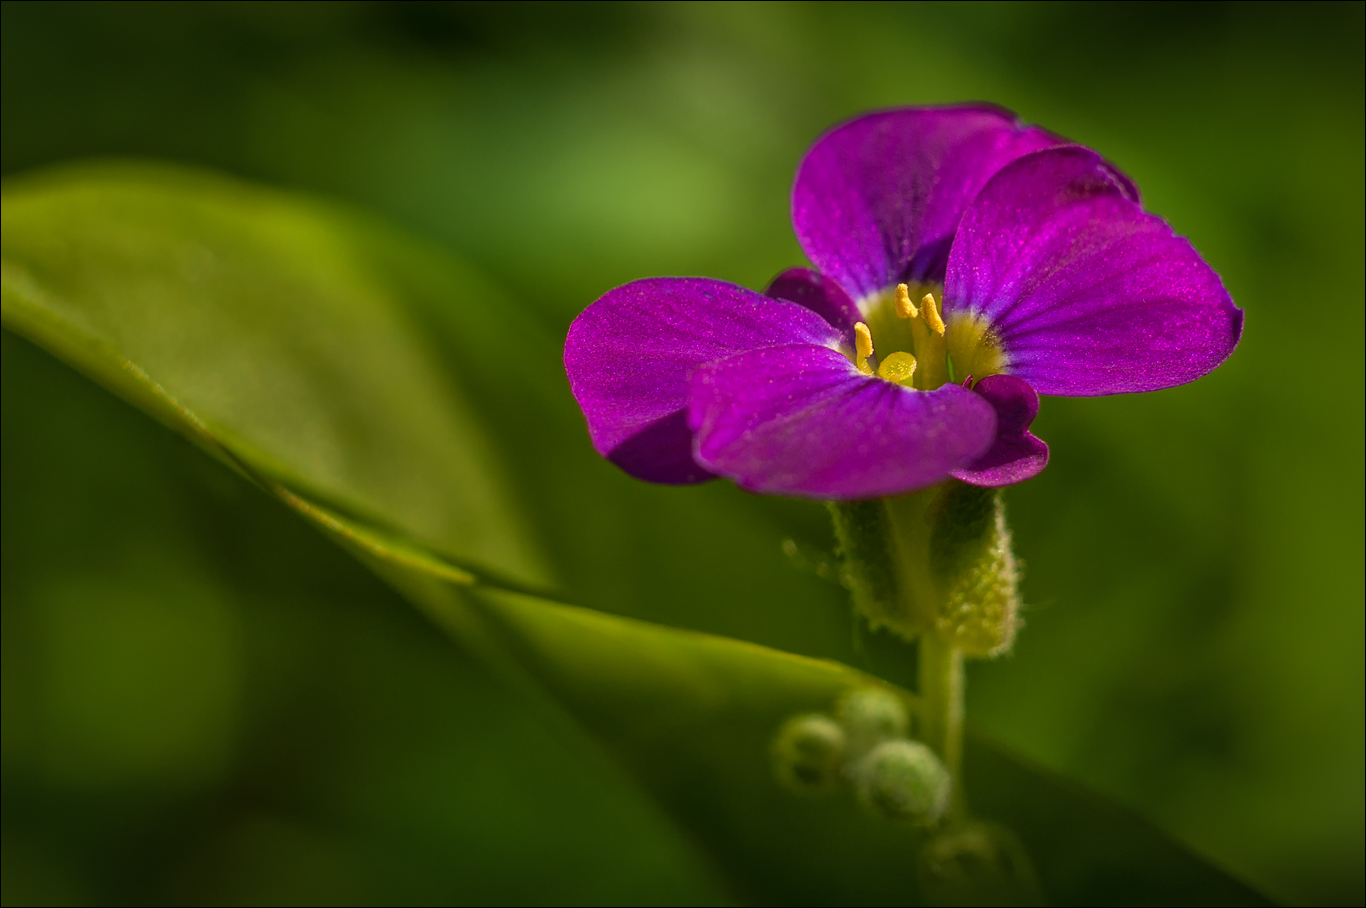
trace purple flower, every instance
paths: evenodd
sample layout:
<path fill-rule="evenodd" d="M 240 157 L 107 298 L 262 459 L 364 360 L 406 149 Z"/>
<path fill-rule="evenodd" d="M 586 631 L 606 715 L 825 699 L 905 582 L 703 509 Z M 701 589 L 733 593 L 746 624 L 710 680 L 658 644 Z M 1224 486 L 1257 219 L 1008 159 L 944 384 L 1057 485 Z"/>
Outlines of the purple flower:
<path fill-rule="evenodd" d="M 597 451 L 634 476 L 661 483 L 692 483 L 722 475 L 751 491 L 838 500 L 901 494 L 954 477 L 978 486 L 1002 486 L 1028 479 L 1046 466 L 1048 447 L 1028 431 L 1043 394 L 1086 396 L 1162 389 L 1198 379 L 1225 360 L 1239 341 L 1243 317 L 1210 266 L 1162 220 L 1143 211 L 1134 184 L 1096 153 L 1019 122 L 1005 110 L 980 106 L 945 109 L 902 109 L 870 114 L 833 129 L 817 142 L 798 167 L 792 206 L 796 235 L 816 270 L 797 268 L 777 276 L 764 295 L 726 282 L 697 278 L 649 278 L 612 290 L 587 308 L 571 326 L 565 348 L 565 368 Z"/>

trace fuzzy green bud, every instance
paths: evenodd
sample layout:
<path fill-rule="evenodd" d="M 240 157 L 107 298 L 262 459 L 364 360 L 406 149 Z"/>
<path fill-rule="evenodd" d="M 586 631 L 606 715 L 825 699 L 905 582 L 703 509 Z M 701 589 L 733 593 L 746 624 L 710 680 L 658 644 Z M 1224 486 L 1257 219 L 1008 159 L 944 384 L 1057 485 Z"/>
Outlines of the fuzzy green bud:
<path fill-rule="evenodd" d="M 885 688 L 872 687 L 851 691 L 841 700 L 837 708 L 837 717 L 845 732 L 849 759 L 854 762 L 883 742 L 906 737 L 909 730 L 909 721 L 905 706 L 899 697 Z"/>
<path fill-rule="evenodd" d="M 773 741 L 771 753 L 775 775 L 784 786 L 795 793 L 807 795 L 823 794 L 835 788 L 840 780 L 840 769 L 846 755 L 846 735 L 840 724 L 826 716 L 818 714 L 806 714 L 793 717 L 785 722 Z"/>
<path fill-rule="evenodd" d="M 863 805 L 872 811 L 888 818 L 909 820 L 920 825 L 934 825 L 944 816 L 950 806 L 952 782 L 949 773 L 936 755 L 925 745 L 909 740 L 892 740 L 880 744 L 867 754 L 855 767 L 855 781 L 858 798 Z"/>
<path fill-rule="evenodd" d="M 918 874 L 922 897 L 928 904 L 951 905 L 1029 905 L 1041 903 L 1037 880 L 1027 855 L 1017 839 L 1009 830 L 997 824 L 974 822 L 945 830 L 925 845 L 920 855 Z"/>

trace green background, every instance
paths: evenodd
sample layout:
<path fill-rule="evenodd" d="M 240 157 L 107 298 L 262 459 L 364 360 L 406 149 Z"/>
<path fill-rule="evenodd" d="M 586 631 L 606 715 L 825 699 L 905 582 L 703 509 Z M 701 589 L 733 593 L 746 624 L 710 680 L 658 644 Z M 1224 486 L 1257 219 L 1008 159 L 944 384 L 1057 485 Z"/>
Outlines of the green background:
<path fill-rule="evenodd" d="M 1133 807 L 1203 855 L 1286 902 L 1360 903 L 1363 897 L 1363 5 L 1135 5 L 3 4 L 0 161 L 6 177 L 52 162 L 112 154 L 190 162 L 363 207 L 462 255 L 503 289 L 487 305 L 513 308 L 499 355 L 510 374 L 551 373 L 568 321 L 601 292 L 642 275 L 705 274 L 755 286 L 802 259 L 787 222 L 787 190 L 799 155 L 826 126 L 872 106 L 988 99 L 1102 151 L 1136 178 L 1149 206 L 1195 241 L 1248 313 L 1244 342 L 1227 365 L 1192 387 L 1098 401 L 1047 399 L 1035 430 L 1053 446 L 1050 470 L 1008 495 L 1030 609 L 1014 655 L 969 668 L 970 721 L 1017 751 Z M 614 768 L 574 751 L 348 556 L 188 444 L 9 333 L 3 337 L 3 901 L 692 901 L 730 898 L 695 848 Z M 830 546 L 819 506 L 749 497 L 723 485 L 669 490 L 638 485 L 591 456 L 566 389 L 558 384 L 543 438 L 519 438 L 509 461 L 545 460 L 554 483 L 600 489 L 602 508 L 548 488 L 521 491 L 577 531 L 542 540 L 569 600 L 615 612 L 645 598 L 676 623 L 838 659 L 897 680 L 905 677 L 904 652 L 878 636 L 856 640 L 842 591 L 796 569 L 781 556 L 781 540 Z M 495 407 L 500 390 L 488 387 L 475 406 Z"/>

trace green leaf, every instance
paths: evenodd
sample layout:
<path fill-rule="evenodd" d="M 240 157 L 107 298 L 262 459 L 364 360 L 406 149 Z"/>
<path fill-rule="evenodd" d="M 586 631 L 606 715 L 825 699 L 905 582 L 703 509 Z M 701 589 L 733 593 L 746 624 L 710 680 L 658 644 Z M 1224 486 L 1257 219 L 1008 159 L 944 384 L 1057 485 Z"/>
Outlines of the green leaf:
<path fill-rule="evenodd" d="M 431 550 L 453 564 L 506 585 L 555 590 L 558 597 L 617 613 L 746 639 L 790 651 L 848 661 L 855 658 L 844 591 L 795 571 L 779 547 L 797 517 L 820 542 L 827 518 L 818 504 L 755 499 L 722 482 L 688 490 L 655 487 L 632 480 L 594 454 L 564 378 L 559 343 L 458 260 L 364 217 L 212 174 L 161 165 L 103 165 L 63 168 L 5 183 L 4 227 L 4 322 L 269 487 L 276 484 Z"/>
<path fill-rule="evenodd" d="M 63 170 L 6 184 L 3 211 L 3 321 L 232 464 L 267 482 L 301 490 L 380 525 L 395 526 L 458 562 L 534 584 L 545 584 L 550 574 L 513 499 L 488 437 L 390 288 L 380 282 L 338 217 L 311 203 L 216 176 L 159 166 L 100 165 Z"/>
<path fill-rule="evenodd" d="M 1058 904 L 1272 905 L 1268 899 L 1192 853 L 1144 819 L 1014 755 L 970 731 L 965 744 L 964 776 L 971 803 L 978 812 L 1011 828 L 1027 846 L 1048 900 Z"/>
<path fill-rule="evenodd" d="M 704 853 L 601 749 L 578 755 L 518 695 L 460 652 L 447 635 L 344 549 L 190 444 L 11 332 L 0 331 L 3 368 L 3 686 L 4 837 L 0 897 L 2 904 L 500 904 L 733 904 Z"/>
<path fill-rule="evenodd" d="M 437 311 L 405 300 L 460 290 L 417 263 L 394 270 L 404 246 L 309 204 L 223 179 L 175 171 L 123 167 L 71 171 L 26 180 L 4 191 L 4 321 L 13 328 L 195 440 L 348 548 L 541 709 L 549 722 L 586 748 L 604 744 L 707 851 L 742 894 L 759 902 L 918 902 L 916 865 L 925 834 L 865 815 L 848 796 L 807 801 L 778 786 L 769 767 L 769 743 L 783 720 L 796 713 L 829 710 L 849 688 L 881 682 L 843 665 L 730 639 L 563 605 L 507 586 L 544 583 L 547 576 L 486 434 L 450 375 L 479 390 L 476 398 L 546 407 L 546 384 L 507 364 L 519 336 L 499 348 L 500 319 L 471 297 Z M 973 740 L 966 755 L 969 800 L 980 816 L 1012 826 L 1034 861 L 1045 896 L 1061 904 L 1123 901 L 1261 903 L 1255 894 L 1185 852 L 1151 827 Z M 478 344 L 450 373 L 441 370 L 409 318 L 470 325 Z M 735 599 L 697 607 L 737 611 Z"/>
<path fill-rule="evenodd" d="M 481 653 L 503 676 L 535 698 L 542 689 L 610 749 L 704 847 L 740 892 L 756 902 L 853 903 L 921 903 L 915 858 L 927 841 L 915 828 L 869 817 L 848 796 L 809 800 L 791 795 L 774 780 L 767 754 L 774 734 L 786 717 L 827 710 L 847 691 L 883 682 L 836 663 L 802 657 L 743 642 L 621 618 L 509 591 L 450 586 L 371 549 L 357 553 L 462 642 Z M 968 796 L 975 815 L 1004 825 L 1020 837 L 1049 903 L 1269 905 L 1259 894 L 1186 851 L 1149 823 L 1041 770 L 1029 767 L 983 738 L 968 737 L 965 760 Z"/>

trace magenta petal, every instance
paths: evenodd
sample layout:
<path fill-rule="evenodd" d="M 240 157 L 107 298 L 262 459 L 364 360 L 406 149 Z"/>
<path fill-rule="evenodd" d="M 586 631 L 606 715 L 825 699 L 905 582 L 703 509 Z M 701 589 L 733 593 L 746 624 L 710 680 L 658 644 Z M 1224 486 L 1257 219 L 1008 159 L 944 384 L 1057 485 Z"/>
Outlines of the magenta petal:
<path fill-rule="evenodd" d="M 1093 151 L 1074 146 L 1037 152 L 1008 165 L 989 182 L 968 210 L 952 248 L 945 291 L 947 313 L 970 311 L 988 319 L 1006 354 L 1008 371 L 1028 381 L 1039 393 L 1078 396 L 1154 390 L 1189 382 L 1211 371 L 1228 357 L 1240 339 L 1243 317 L 1212 268 L 1160 218 L 1144 212 L 1132 198 L 1128 184 Z"/>
<path fill-rule="evenodd" d="M 983 397 L 952 384 L 927 393 L 861 374 L 842 354 L 828 348 L 802 344 L 754 350 L 699 368 L 692 378 L 688 421 L 696 435 L 694 458 L 707 469 L 729 477 L 750 491 L 824 499 L 856 499 L 898 494 L 942 481 L 954 469 L 972 462 L 989 447 L 995 435 L 995 412 Z"/>
<path fill-rule="evenodd" d="M 688 278 L 660 278 L 637 281 L 610 291 L 587 308 L 571 325 L 565 347 L 565 366 L 571 389 L 584 413 L 595 449 L 632 475 L 655 482 L 687 484 L 712 477 L 692 460 L 692 436 L 682 415 L 687 406 L 689 377 L 698 366 L 758 347 L 796 343 L 839 346 L 842 334 L 815 313 L 801 306 L 720 281 Z"/>
<path fill-rule="evenodd" d="M 1000 374 L 986 377 L 977 383 L 974 392 L 982 396 L 995 410 L 997 418 L 997 435 L 990 448 L 968 467 L 952 471 L 954 477 L 969 484 L 984 487 L 1000 487 L 1014 484 L 1033 477 L 1044 469 L 1048 461 L 1048 445 L 1027 430 L 1040 409 L 1038 393 L 1026 382 L 1016 376 Z"/>
<path fill-rule="evenodd" d="M 863 318 L 856 304 L 838 283 L 828 277 L 808 268 L 791 268 L 775 277 L 765 292 L 768 296 L 797 303 L 819 314 L 848 337 L 852 337 L 855 324 Z"/>
<path fill-rule="evenodd" d="M 863 116 L 833 129 L 817 141 L 800 164 L 793 189 L 792 216 L 797 237 L 809 259 L 857 300 L 905 280 L 942 281 L 952 238 L 969 203 L 990 177 L 1004 165 L 1026 153 L 1063 141 L 1039 128 L 1022 126 L 1010 111 L 985 106 L 938 109 L 920 108 L 895 109 Z"/>
<path fill-rule="evenodd" d="M 692 457 L 693 435 L 687 424 L 686 411 L 680 409 L 658 420 L 625 439 L 605 455 L 612 463 L 636 478 L 658 483 L 677 485 L 699 483 L 714 478 L 713 474 L 698 465 Z"/>
<path fill-rule="evenodd" d="M 1002 374 L 989 376 L 975 383 L 973 390 L 987 400 L 993 407 L 997 415 L 997 435 L 1018 433 L 1027 430 L 1037 416 L 1040 406 L 1038 393 L 1025 381 L 1015 376 Z"/>

